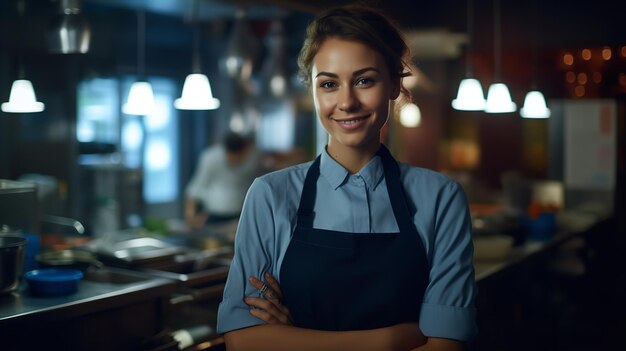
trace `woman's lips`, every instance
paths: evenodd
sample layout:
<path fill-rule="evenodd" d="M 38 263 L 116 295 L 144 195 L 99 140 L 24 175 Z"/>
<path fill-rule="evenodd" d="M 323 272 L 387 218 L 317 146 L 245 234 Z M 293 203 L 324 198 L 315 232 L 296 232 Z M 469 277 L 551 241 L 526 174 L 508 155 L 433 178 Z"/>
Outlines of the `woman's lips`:
<path fill-rule="evenodd" d="M 353 118 L 339 119 L 333 119 L 338 125 L 344 129 L 349 130 L 353 130 L 359 128 L 369 116 L 369 115 L 366 116 Z"/>

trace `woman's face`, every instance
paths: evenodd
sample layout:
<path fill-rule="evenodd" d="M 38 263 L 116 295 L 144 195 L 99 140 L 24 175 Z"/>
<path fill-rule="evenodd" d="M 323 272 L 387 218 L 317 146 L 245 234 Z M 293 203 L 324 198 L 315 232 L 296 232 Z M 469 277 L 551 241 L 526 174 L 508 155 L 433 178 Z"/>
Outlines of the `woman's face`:
<path fill-rule="evenodd" d="M 358 42 L 334 38 L 330 38 L 324 41 L 313 60 L 312 71 L 312 86 L 315 109 L 322 125 L 330 135 L 328 145 L 329 151 L 335 152 L 347 148 L 357 148 L 363 150 L 374 150 L 378 148 L 381 129 L 388 120 L 390 101 L 399 96 L 399 82 L 393 82 L 383 58 L 379 53 L 368 46 Z"/>

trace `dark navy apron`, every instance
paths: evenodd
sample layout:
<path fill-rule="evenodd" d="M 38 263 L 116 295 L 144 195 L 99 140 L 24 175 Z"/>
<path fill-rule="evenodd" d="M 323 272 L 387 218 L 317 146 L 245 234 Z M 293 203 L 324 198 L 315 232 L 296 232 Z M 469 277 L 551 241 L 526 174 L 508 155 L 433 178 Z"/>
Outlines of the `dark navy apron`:
<path fill-rule="evenodd" d="M 283 302 L 289 309 L 295 325 L 299 327 L 322 330 L 363 330 L 389 326 L 405 322 L 418 322 L 420 309 L 428 279 L 429 270 L 423 244 L 412 221 L 400 180 L 398 165 L 385 146 L 381 145 L 378 155 L 382 157 L 386 183 L 393 210 L 399 229 L 399 233 L 353 233 L 312 228 L 317 179 L 319 175 L 320 156 L 316 159 L 307 172 L 298 212 L 297 224 L 281 266 L 280 281 L 283 294 Z"/>

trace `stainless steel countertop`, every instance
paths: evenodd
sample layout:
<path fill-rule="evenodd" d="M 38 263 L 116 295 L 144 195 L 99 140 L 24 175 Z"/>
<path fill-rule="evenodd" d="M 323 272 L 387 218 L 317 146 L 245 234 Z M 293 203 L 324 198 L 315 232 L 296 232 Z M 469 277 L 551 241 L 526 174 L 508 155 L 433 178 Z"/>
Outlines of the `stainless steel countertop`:
<path fill-rule="evenodd" d="M 61 321 L 134 303 L 140 301 L 162 297 L 168 297 L 174 293 L 176 288 L 176 281 L 155 277 L 127 270 L 106 267 L 95 271 L 90 271 L 85 274 L 85 278 L 79 282 L 78 291 L 70 295 L 47 297 L 34 296 L 29 292 L 26 281 L 22 281 L 18 289 L 12 293 L 0 295 L 0 327 L 17 323 L 45 323 L 53 321 Z"/>

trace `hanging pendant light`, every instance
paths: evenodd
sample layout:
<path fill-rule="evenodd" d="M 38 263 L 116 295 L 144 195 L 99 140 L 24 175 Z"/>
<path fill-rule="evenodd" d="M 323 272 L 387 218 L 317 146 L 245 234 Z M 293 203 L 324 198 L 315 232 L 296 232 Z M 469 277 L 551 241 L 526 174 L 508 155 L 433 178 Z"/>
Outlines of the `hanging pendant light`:
<path fill-rule="evenodd" d="M 537 90 L 533 90 L 528 92 L 525 97 L 524 104 L 520 111 L 520 115 L 525 118 L 549 118 L 551 114 L 551 110 L 547 107 L 545 97 L 541 92 Z"/>
<path fill-rule="evenodd" d="M 18 45 L 17 61 L 18 65 L 18 79 L 13 82 L 12 84 L 8 102 L 3 103 L 0 107 L 3 112 L 12 113 L 31 113 L 42 112 L 45 107 L 44 103 L 37 101 L 33 86 L 30 80 L 23 79 L 24 73 L 21 64 L 21 49 Z M 25 3 L 23 0 L 16 3 L 20 19 L 23 17 Z M 19 27 L 18 36 L 18 42 L 20 42 L 22 35 L 21 27 Z M 22 23 L 22 19 L 18 22 Z"/>
<path fill-rule="evenodd" d="M 123 106 L 123 111 L 125 114 L 136 115 L 147 115 L 152 112 L 154 104 L 154 97 L 152 88 L 149 82 L 145 81 L 136 81 L 131 86 L 128 97 L 128 101 Z"/>
<path fill-rule="evenodd" d="M 46 106 L 41 102 L 37 102 L 33 86 L 30 80 L 18 79 L 13 82 L 9 97 L 9 101 L 2 104 L 1 108 L 3 112 L 12 113 L 29 113 L 42 112 Z"/>
<path fill-rule="evenodd" d="M 150 83 L 145 78 L 145 11 L 138 11 L 138 32 L 137 55 L 138 63 L 137 63 L 139 79 L 131 85 L 127 101 L 123 106 L 122 110 L 125 114 L 136 115 L 147 115 L 152 113 L 155 104 L 153 91 Z"/>
<path fill-rule="evenodd" d="M 270 28 L 266 36 L 267 40 L 266 45 L 268 49 L 268 55 L 261 69 L 261 75 L 263 83 L 262 91 L 267 97 L 281 98 L 285 97 L 290 91 L 289 79 L 287 71 L 288 66 L 285 61 L 286 57 L 286 39 L 282 21 L 277 19 L 272 21 Z"/>
<path fill-rule="evenodd" d="M 241 81 L 248 81 L 251 76 L 254 62 L 259 50 L 259 44 L 246 18 L 246 9 L 238 8 L 235 14 L 235 20 L 228 44 L 226 54 L 222 59 L 222 66 L 228 76 Z"/>
<path fill-rule="evenodd" d="M 220 100 L 213 97 L 209 80 L 206 75 L 199 73 L 192 73 L 187 76 L 184 83 L 181 97 L 175 100 L 174 104 L 177 109 L 190 110 L 213 110 L 220 107 Z"/>
<path fill-rule="evenodd" d="M 523 106 L 520 110 L 521 117 L 526 118 L 537 118 L 535 119 L 549 118 L 551 114 L 550 110 L 547 106 L 545 98 L 542 92 L 537 89 L 535 79 L 537 75 L 536 71 L 537 61 L 537 54 L 536 41 L 538 37 L 538 26 L 533 24 L 532 43 L 532 60 L 533 78 L 532 89 L 526 94 Z M 533 15 L 537 15 L 538 11 L 536 7 L 538 0 L 533 1 Z M 535 18 L 534 23 L 538 23 Z"/>
<path fill-rule="evenodd" d="M 220 103 L 219 99 L 213 97 L 212 91 L 208 77 L 201 73 L 201 67 L 199 55 L 199 39 L 196 16 L 198 12 L 198 0 L 194 0 L 194 7 L 192 15 L 193 35 L 192 69 L 193 73 L 189 74 L 186 78 L 184 83 L 181 97 L 175 100 L 174 105 L 176 109 L 191 110 L 212 110 L 220 107 Z"/>
<path fill-rule="evenodd" d="M 503 83 L 492 83 L 489 88 L 486 105 L 485 112 L 490 113 L 504 113 L 515 112 L 517 108 L 516 104 L 512 101 L 510 93 L 508 87 Z"/>
<path fill-rule="evenodd" d="M 508 87 L 504 83 L 500 81 L 501 59 L 500 6 L 499 0 L 494 0 L 494 70 L 495 82 L 489 87 L 486 105 L 485 112 L 490 113 L 507 113 L 514 112 L 517 110 L 517 106 L 512 100 Z"/>
<path fill-rule="evenodd" d="M 470 111 L 479 111 L 485 109 L 485 100 L 481 83 L 477 79 L 473 78 L 470 59 L 470 51 L 473 35 L 473 11 L 472 0 L 467 0 L 467 18 L 468 42 L 466 56 L 466 78 L 461 81 L 456 98 L 452 102 L 452 107 L 457 110 Z"/>
<path fill-rule="evenodd" d="M 452 100 L 452 107 L 457 110 L 470 111 L 480 111 L 485 109 L 485 99 L 481 84 L 477 79 L 471 78 L 468 76 L 460 82 L 460 83 L 456 99 Z"/>
<path fill-rule="evenodd" d="M 72 54 L 76 53 L 81 54 L 87 53 L 89 50 L 91 31 L 90 26 L 86 18 L 81 12 L 81 0 L 59 0 L 59 11 L 49 24 L 47 32 L 47 39 L 48 49 L 51 53 Z"/>

